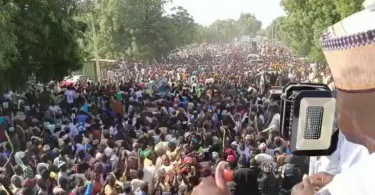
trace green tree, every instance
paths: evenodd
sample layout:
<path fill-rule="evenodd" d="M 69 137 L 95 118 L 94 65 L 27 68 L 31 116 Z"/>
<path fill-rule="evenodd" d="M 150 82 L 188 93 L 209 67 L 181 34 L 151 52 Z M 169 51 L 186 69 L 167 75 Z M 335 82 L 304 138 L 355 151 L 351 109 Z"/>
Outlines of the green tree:
<path fill-rule="evenodd" d="M 237 28 L 238 28 L 241 35 L 254 35 L 261 29 L 262 25 L 262 23 L 256 19 L 256 18 L 253 14 L 247 13 L 242 13 L 237 21 Z"/>
<path fill-rule="evenodd" d="M 229 19 L 225 20 L 218 20 L 213 23 L 210 27 L 211 29 L 212 27 L 212 31 L 215 32 L 216 36 L 214 40 L 211 41 L 216 42 L 231 42 L 234 38 L 238 36 L 239 32 L 239 30 L 236 25 L 236 21 L 232 19 Z"/>
<path fill-rule="evenodd" d="M 2 0 L 0 3 L 0 10 L 1 16 L 6 16 L 4 21 L 0 23 L 0 29 L 6 29 L 0 33 L 2 41 L 5 35 L 10 39 L 5 42 L 10 41 L 6 45 L 7 49 L 4 56 L 0 58 L 2 64 L 6 66 L 1 65 L 0 74 L 0 82 L 2 87 L 7 87 L 16 88 L 24 86 L 30 79 L 40 82 L 47 82 L 51 80 L 59 80 L 74 70 L 81 68 L 80 50 L 76 39 L 80 34 L 81 26 L 73 19 L 76 9 L 76 5 L 74 0 L 48 0 L 33 1 L 19 0 Z M 4 13 L 3 9 L 7 9 Z"/>
<path fill-rule="evenodd" d="M 349 16 L 357 12 L 363 8 L 362 6 L 364 1 L 365 0 L 333 0 L 334 3 L 339 14 L 340 14 L 341 18 L 344 18 Z"/>
<path fill-rule="evenodd" d="M 243 14 L 238 21 L 230 19 L 226 20 L 218 20 L 208 27 L 204 27 L 197 24 L 187 10 L 180 6 L 172 8 L 172 13 L 167 15 L 164 10 L 164 6 L 169 1 L 163 0 L 103 0 L 99 1 L 87 0 L 82 0 L 80 4 L 81 12 L 76 15 L 76 20 L 81 21 L 86 23 L 88 27 L 84 35 L 84 39 L 79 39 L 79 43 L 90 57 L 92 57 L 93 44 L 92 35 L 88 14 L 85 10 L 90 9 L 94 7 L 90 13 L 94 15 L 95 28 L 97 30 L 99 58 L 105 58 L 120 59 L 142 61 L 146 63 L 151 63 L 156 59 L 160 59 L 166 56 L 174 49 L 196 42 L 227 42 L 232 40 L 240 35 L 240 26 L 245 34 L 254 34 L 261 28 L 261 24 L 252 14 Z"/>
<path fill-rule="evenodd" d="M 16 15 L 18 11 L 18 7 L 15 4 L 1 0 L 0 1 L 0 72 L 2 73 L 11 66 L 13 59 L 14 61 L 18 54 L 17 46 L 16 48 L 17 38 L 14 33 L 15 28 L 15 24 L 12 22 L 12 18 Z M 0 78 L 4 76 L 5 75 L 0 75 Z"/>
<path fill-rule="evenodd" d="M 279 17 L 272 21 L 272 22 L 265 30 L 265 35 L 269 40 L 273 39 L 280 40 L 282 39 L 282 34 L 281 27 L 283 22 L 285 18 L 286 17 Z"/>
<path fill-rule="evenodd" d="M 176 48 L 189 44 L 195 41 L 199 27 L 184 7 L 175 7 L 172 14 L 166 15 L 164 11 L 164 5 L 169 1 L 161 0 L 104 0 L 92 2 L 94 0 L 86 0 L 80 4 L 81 12 L 76 16 L 76 20 L 85 22 L 88 26 L 92 22 L 88 19 L 88 14 L 94 14 L 95 29 L 97 30 L 98 49 L 100 58 L 120 59 L 141 61 L 148 63 L 167 55 L 171 51 Z M 79 41 L 81 47 L 93 58 L 93 50 L 92 29 L 89 27 L 87 32 L 84 39 Z M 91 13 L 84 11 L 93 6 Z"/>
<path fill-rule="evenodd" d="M 256 19 L 254 15 L 247 13 L 243 13 L 238 20 L 229 19 L 223 20 L 217 20 L 213 23 L 207 27 L 201 26 L 198 29 L 198 42 L 202 42 L 215 43 L 219 42 L 223 43 L 228 42 L 232 42 L 236 38 L 238 38 L 242 35 L 250 35 L 254 36 L 260 31 L 262 23 Z"/>
<path fill-rule="evenodd" d="M 206 32 L 210 29 L 206 27 L 201 25 L 197 25 L 197 29 L 194 37 L 194 42 L 196 43 L 200 43 L 209 42 L 207 41 L 208 37 L 207 35 L 210 33 Z"/>
<path fill-rule="evenodd" d="M 191 15 L 187 12 L 187 10 L 180 6 L 170 9 L 175 12 L 168 16 L 169 20 L 170 26 L 173 33 L 173 35 L 172 35 L 175 39 L 176 46 L 179 47 L 189 44 L 193 43 L 195 40 L 196 34 L 198 30 L 198 26 L 195 22 Z"/>
<path fill-rule="evenodd" d="M 319 40 L 321 35 L 325 29 L 357 11 L 361 10 L 362 6 L 363 0 L 357 0 L 353 1 L 347 0 L 335 0 L 331 1 L 321 0 L 282 0 L 282 4 L 287 14 L 280 28 L 282 36 L 281 38 L 283 42 L 293 50 L 297 55 L 306 56 L 311 60 L 319 62 L 323 62 L 326 61 L 322 52 Z"/>

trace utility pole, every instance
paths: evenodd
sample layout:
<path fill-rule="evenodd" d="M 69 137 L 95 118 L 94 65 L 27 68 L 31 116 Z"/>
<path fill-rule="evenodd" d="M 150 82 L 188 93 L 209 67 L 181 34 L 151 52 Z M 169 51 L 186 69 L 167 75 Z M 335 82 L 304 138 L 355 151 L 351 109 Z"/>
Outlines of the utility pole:
<path fill-rule="evenodd" d="M 275 27 L 275 38 L 277 42 L 278 40 L 278 36 L 277 31 L 278 33 L 278 26 L 279 28 L 278 23 L 276 20 Z"/>
<path fill-rule="evenodd" d="M 229 40 L 228 40 L 230 44 L 231 42 L 231 34 L 230 29 L 228 35 L 229 33 Z"/>
<path fill-rule="evenodd" d="M 276 42 L 278 38 L 277 37 L 277 29 L 278 31 L 277 27 L 278 27 L 276 22 L 275 27 L 275 38 Z"/>
<path fill-rule="evenodd" d="M 93 35 L 94 47 L 94 52 L 96 68 L 97 81 L 100 82 L 101 80 L 101 72 L 99 60 L 97 45 L 97 39 L 95 25 L 94 20 L 94 16 L 92 12 L 91 15 L 91 19 Z"/>

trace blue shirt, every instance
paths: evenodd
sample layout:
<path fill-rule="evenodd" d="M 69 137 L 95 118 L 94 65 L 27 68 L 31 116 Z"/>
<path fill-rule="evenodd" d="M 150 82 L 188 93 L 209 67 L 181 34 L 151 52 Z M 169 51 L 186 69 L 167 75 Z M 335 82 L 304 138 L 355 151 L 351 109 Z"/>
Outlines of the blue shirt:
<path fill-rule="evenodd" d="M 180 102 L 179 107 L 184 108 L 186 110 L 187 105 L 186 102 Z"/>
<path fill-rule="evenodd" d="M 140 190 L 139 190 L 136 195 L 146 195 L 146 193 Z"/>
<path fill-rule="evenodd" d="M 76 117 L 79 123 L 81 123 L 85 124 L 86 123 L 86 119 L 89 117 L 85 115 L 79 115 Z"/>
<path fill-rule="evenodd" d="M 83 107 L 82 105 L 82 110 L 86 113 L 88 113 L 88 104 L 86 103 L 84 103 Z"/>

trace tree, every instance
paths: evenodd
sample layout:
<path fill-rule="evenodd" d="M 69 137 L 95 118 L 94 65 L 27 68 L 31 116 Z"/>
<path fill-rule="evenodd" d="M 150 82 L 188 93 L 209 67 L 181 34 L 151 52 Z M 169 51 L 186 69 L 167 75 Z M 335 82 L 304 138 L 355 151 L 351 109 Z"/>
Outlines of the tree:
<path fill-rule="evenodd" d="M 11 66 L 11 62 L 15 59 L 18 54 L 17 47 L 16 48 L 17 38 L 14 33 L 15 27 L 14 23 L 12 23 L 12 18 L 17 14 L 18 8 L 17 6 L 12 3 L 3 1 L 0 1 L 0 19 L 1 17 L 0 24 L 0 73 L 2 73 Z M 4 76 L 3 74 L 0 77 L 0 78 Z"/>
<path fill-rule="evenodd" d="M 36 1 L 16 0 L 12 1 L 2 0 L 0 3 L 0 10 L 1 16 L 5 16 L 5 23 L 0 24 L 1 33 L 1 38 L 8 37 L 5 41 L 9 41 L 6 46 L 8 49 L 1 53 L 6 53 L 0 59 L 2 64 L 0 80 L 2 87 L 18 88 L 23 86 L 31 79 L 40 82 L 48 82 L 51 80 L 60 80 L 74 70 L 81 68 L 80 50 L 77 41 L 81 27 L 73 18 L 75 11 L 76 5 L 74 0 L 54 0 L 44 1 L 46 0 Z"/>
<path fill-rule="evenodd" d="M 180 6 L 170 9 L 175 12 L 168 16 L 171 29 L 173 33 L 174 40 L 177 47 L 180 47 L 189 44 L 193 43 L 195 40 L 196 34 L 198 30 L 198 26 L 194 21 L 194 20 L 191 15 L 187 12 L 187 10 Z"/>
<path fill-rule="evenodd" d="M 86 13 L 87 3 L 83 3 L 80 5 L 82 12 L 76 16 L 76 21 L 82 21 L 88 24 L 92 21 L 87 20 L 89 14 L 94 14 L 95 29 L 97 30 L 99 58 L 105 58 L 131 60 L 141 61 L 148 63 L 167 55 L 174 49 L 196 41 L 197 32 L 199 27 L 184 7 L 175 7 L 172 14 L 168 15 L 164 14 L 164 6 L 167 1 L 163 0 L 103 0 L 94 2 L 91 13 Z M 87 32 L 84 39 L 79 41 L 80 45 L 92 58 L 93 42 L 91 32 Z M 93 31 L 89 27 L 88 31 Z M 93 0 L 85 0 L 90 2 Z"/>
<path fill-rule="evenodd" d="M 236 37 L 238 38 L 242 35 L 251 35 L 253 36 L 257 34 L 261 28 L 261 22 L 256 19 L 254 15 L 248 13 L 244 14 L 243 12 L 238 20 L 229 19 L 223 20 L 217 20 L 213 23 L 207 27 L 201 26 L 198 29 L 198 42 L 218 43 L 232 42 Z"/>
<path fill-rule="evenodd" d="M 253 14 L 247 13 L 242 13 L 237 21 L 237 28 L 238 28 L 241 35 L 254 35 L 261 29 L 262 23 L 256 19 L 256 18 Z"/>
<path fill-rule="evenodd" d="M 216 21 L 210 26 L 215 33 L 216 31 L 216 36 L 214 40 L 211 41 L 215 42 L 230 42 L 235 38 L 233 37 L 237 37 L 239 33 L 239 30 L 236 25 L 236 21 L 232 19 L 228 19 L 226 20 L 218 20 Z"/>
<path fill-rule="evenodd" d="M 282 38 L 282 34 L 281 27 L 283 22 L 285 18 L 286 17 L 279 17 L 272 21 L 272 22 L 265 30 L 265 36 L 270 40 L 274 39 L 279 40 L 283 39 Z"/>
<path fill-rule="evenodd" d="M 134 46 L 133 42 L 136 42 L 139 47 L 140 56 L 136 57 L 138 59 L 142 59 L 147 62 L 148 61 L 152 61 L 166 55 L 177 46 L 174 42 L 172 27 L 170 21 L 168 17 L 163 16 L 164 12 L 164 6 L 167 1 L 161 0 L 125 0 L 125 9 L 121 11 L 125 13 L 125 18 L 126 22 L 124 23 L 125 31 L 130 34 L 131 40 L 126 43 L 128 45 L 128 49 Z M 127 58 L 130 56 L 124 56 Z"/>
<path fill-rule="evenodd" d="M 362 6 L 364 1 L 365 0 L 333 0 L 334 3 L 336 7 L 338 13 L 340 14 L 341 18 L 345 18 L 357 12 L 363 8 Z"/>
<path fill-rule="evenodd" d="M 128 23 L 127 8 L 124 0 L 102 0 L 97 2 L 94 6 L 94 16 L 96 24 L 98 44 L 98 50 L 100 58 L 119 59 L 123 59 L 125 50 L 131 45 L 131 36 L 128 28 L 127 30 L 125 24 Z"/>
<path fill-rule="evenodd" d="M 286 11 L 287 15 L 282 24 L 280 29 L 282 34 L 282 41 L 294 51 L 297 55 L 306 56 L 311 60 L 319 62 L 323 62 L 326 61 L 322 52 L 319 40 L 321 35 L 325 29 L 352 14 L 360 10 L 362 7 L 363 0 L 357 0 L 353 1 L 347 0 L 335 0 L 331 1 L 319 0 L 282 0 L 282 5 Z"/>

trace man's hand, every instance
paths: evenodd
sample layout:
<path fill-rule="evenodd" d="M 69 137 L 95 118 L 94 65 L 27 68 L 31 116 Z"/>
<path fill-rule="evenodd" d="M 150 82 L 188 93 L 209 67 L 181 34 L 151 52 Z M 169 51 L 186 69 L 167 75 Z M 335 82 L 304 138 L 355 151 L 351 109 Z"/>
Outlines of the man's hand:
<path fill-rule="evenodd" d="M 205 195 L 209 194 L 222 195 L 229 195 L 229 189 L 225 181 L 224 176 L 224 168 L 226 164 L 227 163 L 223 161 L 218 164 L 215 174 L 215 179 L 211 177 L 208 177 L 204 179 L 203 180 L 200 184 L 193 189 L 193 191 L 192 195 Z"/>
<path fill-rule="evenodd" d="M 314 195 L 315 192 L 313 186 L 310 181 L 308 176 L 306 175 L 303 176 L 303 181 L 300 183 L 294 186 L 292 190 L 291 195 Z"/>
<path fill-rule="evenodd" d="M 321 172 L 310 176 L 309 178 L 311 183 L 314 187 L 322 188 L 332 181 L 334 176 L 328 173 L 324 172 Z"/>

